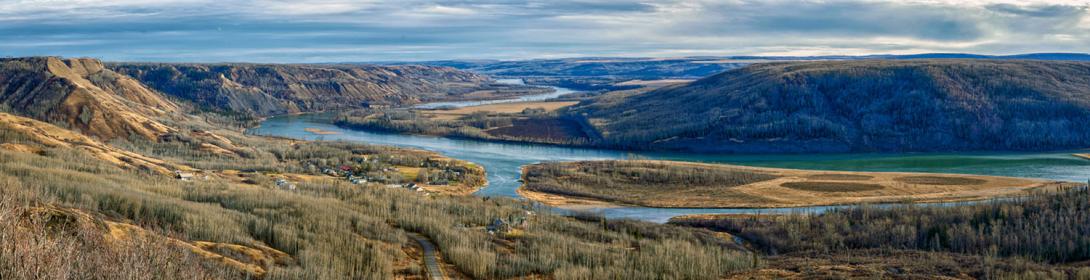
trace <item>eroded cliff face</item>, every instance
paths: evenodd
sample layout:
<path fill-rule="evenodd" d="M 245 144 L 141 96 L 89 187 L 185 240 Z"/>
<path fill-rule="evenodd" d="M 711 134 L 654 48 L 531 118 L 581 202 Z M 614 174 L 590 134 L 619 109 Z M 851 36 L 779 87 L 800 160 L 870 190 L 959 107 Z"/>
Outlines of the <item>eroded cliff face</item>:
<path fill-rule="evenodd" d="M 505 88 L 491 84 L 487 77 L 446 67 L 420 66 L 324 65 L 196 64 L 140 63 L 114 63 L 107 66 L 113 70 L 130 76 L 159 91 L 186 100 L 193 101 L 196 105 L 209 110 L 267 115 L 355 108 L 370 104 L 404 105 L 427 101 L 457 99 L 466 95 L 490 90 L 501 91 Z"/>
<path fill-rule="evenodd" d="M 53 57 L 32 57 L 0 60 L 0 105 L 7 111 L 41 120 L 62 124 L 72 129 L 104 139 L 136 137 L 155 139 L 161 135 L 173 130 L 155 119 L 179 112 L 178 105 L 168 100 L 162 95 L 145 87 L 138 81 L 105 68 L 100 61 L 93 59 L 64 59 Z"/>

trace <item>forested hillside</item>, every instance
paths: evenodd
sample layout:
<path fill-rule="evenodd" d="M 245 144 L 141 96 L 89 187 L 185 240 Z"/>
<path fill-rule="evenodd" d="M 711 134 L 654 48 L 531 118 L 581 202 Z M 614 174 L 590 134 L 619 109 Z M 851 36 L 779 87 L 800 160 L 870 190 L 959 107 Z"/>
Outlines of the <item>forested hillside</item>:
<path fill-rule="evenodd" d="M 727 152 L 838 152 L 863 151 L 1047 150 L 1090 147 L 1090 90 L 1090 63 L 1061 61 L 997 60 L 860 60 L 758 64 L 726 72 L 690 83 L 630 96 L 605 96 L 572 108 L 569 113 L 585 117 L 600 130 L 604 138 L 602 145 L 616 147 Z"/>
<path fill-rule="evenodd" d="M 708 231 L 631 221 L 583 220 L 557 215 L 546 209 L 511 199 L 448 195 L 391 187 L 378 182 L 352 182 L 342 176 L 332 176 L 322 169 L 346 166 L 355 171 L 422 168 L 442 156 L 430 152 L 338 142 L 312 142 L 256 137 L 195 122 L 181 131 L 214 131 L 247 152 L 229 155 L 207 152 L 197 146 L 178 142 L 116 141 L 109 147 L 92 139 L 62 133 L 63 127 L 0 113 L 0 279 L 424 279 L 423 256 L 409 233 L 421 234 L 436 245 L 446 274 L 459 278 L 492 279 L 535 278 L 578 279 L 636 279 L 647 276 L 677 279 L 713 279 L 760 265 L 755 255 L 740 250 Z M 496 219 L 523 220 L 502 233 L 488 228 Z M 181 170 L 163 175 L 148 165 Z M 113 161 L 100 155 L 100 151 L 126 159 Z"/>
<path fill-rule="evenodd" d="M 323 65 L 285 64 L 179 64 L 157 63 L 113 63 L 106 65 L 117 72 L 131 76 L 156 90 L 185 100 L 189 100 L 206 109 L 225 112 L 267 115 L 365 107 L 364 104 L 401 105 L 428 101 L 499 98 L 528 93 L 543 92 L 547 89 L 513 85 L 496 84 L 488 77 L 447 67 L 421 66 Z"/>
<path fill-rule="evenodd" d="M 923 250 L 997 257 L 1019 257 L 1045 263 L 1074 263 L 1090 260 L 1090 231 L 1088 211 L 1090 194 L 1084 186 L 1055 193 L 1041 193 L 1021 198 L 950 207 L 934 207 L 907 205 L 888 208 L 872 207 L 845 208 L 814 215 L 803 214 L 779 216 L 700 216 L 674 219 L 672 223 L 730 232 L 769 254 L 780 254 L 808 251 L 839 253 L 852 250 L 873 249 Z"/>

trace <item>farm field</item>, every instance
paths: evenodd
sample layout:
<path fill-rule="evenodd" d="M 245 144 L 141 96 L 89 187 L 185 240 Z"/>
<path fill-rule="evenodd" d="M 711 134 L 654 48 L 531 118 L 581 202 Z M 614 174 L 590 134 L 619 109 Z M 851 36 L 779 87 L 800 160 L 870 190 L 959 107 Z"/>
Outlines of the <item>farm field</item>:
<path fill-rule="evenodd" d="M 613 204 L 655 207 L 734 208 L 766 208 L 875 203 L 972 201 L 992 198 L 1023 195 L 1032 190 L 1056 188 L 1062 183 L 1043 180 L 989 176 L 890 172 L 838 172 L 749 167 L 728 165 L 662 161 L 635 160 L 631 161 L 593 161 L 535 164 L 524 168 L 524 184 L 519 193 L 529 198 L 553 206 L 571 206 Z"/>

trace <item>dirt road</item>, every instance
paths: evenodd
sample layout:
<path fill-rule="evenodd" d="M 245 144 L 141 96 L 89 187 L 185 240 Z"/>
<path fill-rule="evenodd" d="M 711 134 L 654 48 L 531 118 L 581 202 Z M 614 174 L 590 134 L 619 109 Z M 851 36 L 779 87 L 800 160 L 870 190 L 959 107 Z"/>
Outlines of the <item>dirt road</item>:
<path fill-rule="evenodd" d="M 434 280 L 443 280 L 447 279 L 439 264 L 436 253 L 435 245 L 428 240 L 425 236 L 417 233 L 409 233 L 409 236 L 416 240 L 421 246 L 423 250 L 423 256 L 427 272 L 430 278 Z"/>

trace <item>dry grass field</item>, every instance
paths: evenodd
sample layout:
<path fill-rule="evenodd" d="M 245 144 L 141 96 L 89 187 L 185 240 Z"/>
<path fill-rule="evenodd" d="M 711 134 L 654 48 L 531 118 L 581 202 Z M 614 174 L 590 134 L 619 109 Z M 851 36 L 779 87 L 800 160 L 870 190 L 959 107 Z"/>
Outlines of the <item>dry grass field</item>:
<path fill-rule="evenodd" d="M 800 170 L 662 161 L 591 161 L 564 163 L 545 163 L 529 166 L 524 169 L 525 184 L 519 191 L 527 198 L 550 205 L 572 207 L 609 204 L 636 205 L 655 207 L 750 208 L 792 207 L 865 203 L 934 202 L 966 201 L 1023 195 L 1029 190 L 1058 186 L 1057 182 L 1018 178 L 970 175 L 905 173 L 897 172 L 849 172 Z"/>

